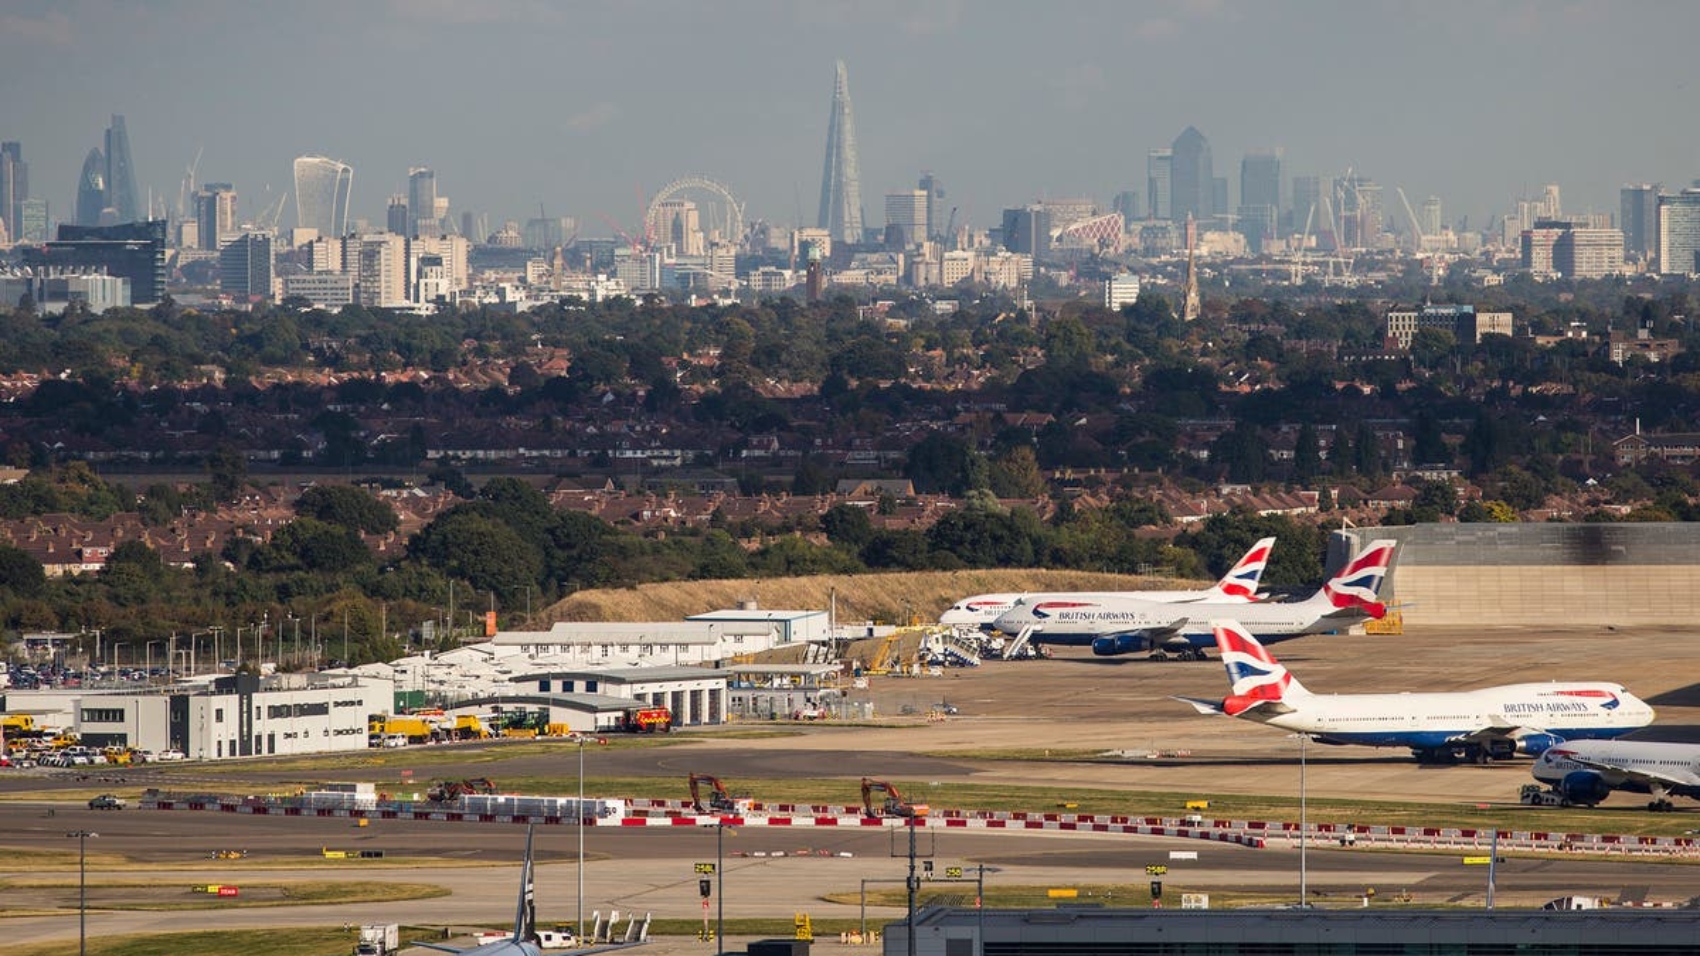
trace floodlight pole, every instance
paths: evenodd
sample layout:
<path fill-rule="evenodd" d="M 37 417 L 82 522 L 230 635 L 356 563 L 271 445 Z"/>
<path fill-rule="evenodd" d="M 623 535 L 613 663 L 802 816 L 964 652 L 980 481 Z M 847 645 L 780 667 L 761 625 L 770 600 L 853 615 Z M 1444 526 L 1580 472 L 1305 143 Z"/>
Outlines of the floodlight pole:
<path fill-rule="evenodd" d="M 86 840 L 90 837 L 98 837 L 97 833 L 82 829 L 66 833 L 67 838 L 73 837 L 79 839 L 79 956 L 86 956 Z"/>

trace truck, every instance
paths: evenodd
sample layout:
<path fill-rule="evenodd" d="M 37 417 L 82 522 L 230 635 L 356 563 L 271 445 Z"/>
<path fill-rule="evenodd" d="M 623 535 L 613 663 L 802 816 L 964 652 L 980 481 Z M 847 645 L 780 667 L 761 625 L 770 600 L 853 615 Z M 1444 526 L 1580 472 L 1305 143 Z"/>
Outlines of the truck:
<path fill-rule="evenodd" d="M 1567 807 L 1571 805 L 1569 800 L 1559 791 L 1546 788 L 1539 784 L 1531 783 L 1522 786 L 1519 793 L 1519 801 L 1522 805 L 1533 806 L 1546 806 Z"/>
<path fill-rule="evenodd" d="M 469 778 L 471 779 L 445 781 L 434 784 L 428 789 L 426 796 L 428 801 L 440 803 L 452 802 L 467 794 L 495 794 L 496 785 L 488 778 Z"/>
<path fill-rule="evenodd" d="M 627 709 L 622 716 L 620 726 L 622 730 L 646 733 L 660 732 L 665 733 L 671 730 L 673 718 L 670 709 L 660 706 L 641 706 Z"/>
<path fill-rule="evenodd" d="M 359 939 L 354 950 L 355 956 L 389 956 L 399 950 L 398 924 L 362 924 L 359 929 Z"/>
<path fill-rule="evenodd" d="M 406 743 L 425 743 L 431 741 L 433 734 L 433 725 L 424 718 L 407 716 L 380 717 L 371 718 L 368 725 L 369 745 L 376 747 L 386 746 L 391 738 L 405 738 Z"/>

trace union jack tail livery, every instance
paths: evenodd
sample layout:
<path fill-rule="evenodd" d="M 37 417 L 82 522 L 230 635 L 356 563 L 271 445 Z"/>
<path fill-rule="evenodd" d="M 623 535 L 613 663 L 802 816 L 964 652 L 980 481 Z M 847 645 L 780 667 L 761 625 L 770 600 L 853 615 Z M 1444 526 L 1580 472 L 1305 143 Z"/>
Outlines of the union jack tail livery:
<path fill-rule="evenodd" d="M 1387 609 L 1385 604 L 1378 600 L 1378 592 L 1389 569 L 1397 542 L 1391 539 L 1374 540 L 1347 563 L 1322 589 L 1332 606 L 1338 609 L 1359 608 L 1376 620 L 1384 617 Z"/>
<path fill-rule="evenodd" d="M 1251 601 L 1256 599 L 1256 592 L 1276 539 L 1275 537 L 1267 537 L 1257 541 L 1212 589 L 1220 596 L 1238 600 Z"/>
<path fill-rule="evenodd" d="M 1285 703 L 1286 699 L 1309 695 L 1307 690 L 1238 622 L 1220 621 L 1213 624 L 1214 637 L 1231 685 L 1229 696 L 1222 701 L 1221 712 L 1231 716 L 1241 716 L 1256 708 L 1264 708 L 1271 716 L 1292 711 Z"/>

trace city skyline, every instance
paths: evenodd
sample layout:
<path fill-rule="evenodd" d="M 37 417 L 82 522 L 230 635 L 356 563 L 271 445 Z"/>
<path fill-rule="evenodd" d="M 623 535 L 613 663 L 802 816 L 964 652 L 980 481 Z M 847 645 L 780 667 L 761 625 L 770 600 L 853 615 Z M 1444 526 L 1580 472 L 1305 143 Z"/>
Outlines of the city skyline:
<path fill-rule="evenodd" d="M 1392 5 L 1203 2 L 1079 3 L 1052 10 L 999 4 L 996 11 L 949 2 L 784 5 L 757 1 L 707 9 L 671 2 L 556 6 L 513 0 L 338 5 L 310 1 L 290 10 L 178 0 L 137 8 L 107 0 L 21 0 L 0 16 L 0 84 L 40 94 L 44 108 L 6 118 L 0 137 L 24 143 L 33 167 L 30 196 L 48 201 L 57 220 L 73 221 L 80 165 L 109 115 L 127 116 L 137 203 L 177 196 L 185 167 L 203 145 L 202 178 L 233 182 L 250 217 L 292 188 L 292 159 L 319 150 L 361 170 L 366 183 L 348 216 L 383 224 L 385 196 L 406 193 L 408 169 L 429 165 L 450 188 L 456 210 L 523 222 L 539 208 L 594 224 L 606 216 L 630 228 L 642 215 L 637 197 L 693 172 L 728 183 L 755 217 L 784 225 L 812 223 L 799 197 L 816 193 L 827 124 L 822 78 L 840 58 L 857 74 L 857 135 L 863 197 L 911 188 L 923 169 L 948 179 L 960 222 L 995 227 L 1003 209 L 1044 197 L 1087 195 L 1107 209 L 1118 192 L 1145 192 L 1148 154 L 1194 126 L 1211 142 L 1216 177 L 1231 180 L 1247 152 L 1284 148 L 1283 177 L 1357 173 L 1416 197 L 1439 196 L 1451 221 L 1466 215 L 1475 229 L 1551 181 L 1563 185 L 1569 209 L 1617 214 L 1624 183 L 1661 182 L 1677 190 L 1700 174 L 1700 133 L 1668 118 L 1683 115 L 1684 26 L 1700 26 L 1700 11 L 1672 2 L 1622 7 L 1597 2 Z M 456 80 L 381 103 L 345 93 L 352 88 L 407 81 L 389 66 L 395 57 L 436 64 Z M 302 65 L 274 83 L 243 79 L 263 56 Z M 638 71 L 613 53 L 636 41 L 653 53 Z M 1575 49 L 1582 67 L 1554 68 L 1556 52 Z M 200 50 L 196 57 L 158 56 L 169 49 Z M 63 66 L 72 50 L 79 66 L 73 79 Z M 1607 30 L 1621 20 L 1647 30 Z"/>

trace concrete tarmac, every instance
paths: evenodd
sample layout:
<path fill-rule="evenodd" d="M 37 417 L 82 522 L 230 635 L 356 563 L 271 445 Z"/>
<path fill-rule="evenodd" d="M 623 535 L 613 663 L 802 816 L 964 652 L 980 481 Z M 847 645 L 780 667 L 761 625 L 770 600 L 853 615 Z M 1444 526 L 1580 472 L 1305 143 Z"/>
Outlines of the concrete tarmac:
<path fill-rule="evenodd" d="M 920 677 L 874 677 L 865 695 L 882 715 L 949 701 L 960 713 L 946 722 L 900 721 L 898 726 L 848 727 L 771 722 L 791 734 L 756 738 L 734 733 L 750 724 L 675 735 L 690 745 L 587 751 L 592 776 L 653 776 L 677 781 L 681 799 L 687 772 L 708 770 L 727 780 L 799 777 L 844 780 L 841 803 L 857 802 L 857 777 L 1174 792 L 1178 795 L 1297 793 L 1298 747 L 1281 732 L 1228 718 L 1199 716 L 1172 696 L 1221 697 L 1228 685 L 1220 663 L 1102 659 L 1069 648 L 1044 661 L 997 662 Z M 62 877 L 70 888 L 22 896 L 8 889 L 4 910 L 50 909 L 4 919 L 10 943 L 76 938 L 74 845 L 65 832 L 86 827 L 102 834 L 89 842 L 91 885 L 140 880 L 164 884 L 357 878 L 439 883 L 452 895 L 417 902 L 158 913 L 103 910 L 92 892 L 89 932 L 97 936 L 182 929 L 388 922 L 437 926 L 499 925 L 511 919 L 523 826 L 386 821 L 355 829 L 348 821 L 182 812 L 92 812 L 81 808 L 86 791 L 112 785 L 78 776 L 126 777 L 126 787 L 146 786 L 148 768 L 96 768 L 91 774 L 0 774 L 0 790 L 36 795 L 0 803 L 0 847 L 70 853 L 69 865 L 0 865 L 0 879 Z M 1675 630 L 1534 629 L 1428 630 L 1400 636 L 1317 636 L 1275 645 L 1272 652 L 1317 693 L 1456 689 L 1547 678 L 1617 680 L 1656 706 L 1660 718 L 1640 738 L 1700 741 L 1700 640 Z M 1168 891 L 1298 893 L 1301 854 L 1285 846 L 1256 850 L 1196 841 L 1087 834 L 951 832 L 919 838 L 936 866 L 998 866 L 988 883 L 1054 886 L 1115 882 L 1144 885 L 1146 863 L 1166 863 Z M 693 863 L 715 860 L 714 831 L 587 828 L 581 904 L 576 831 L 569 826 L 539 829 L 539 912 L 550 924 L 613 909 L 688 920 L 703 915 Z M 864 880 L 902 880 L 901 836 L 881 831 L 743 827 L 724 838 L 725 916 L 861 918 L 858 904 L 823 900 L 828 893 L 855 899 Z M 1307 761 L 1309 795 L 1455 804 L 1512 801 L 1528 776 L 1528 760 L 1493 766 L 1418 767 L 1404 752 L 1312 746 Z M 1419 903 L 1482 902 L 1487 874 L 1456 856 L 1344 850 L 1312 842 L 1304 856 L 1305 883 L 1326 902 L 1347 902 L 1372 885 L 1383 902 L 1404 889 Z M 1500 903 L 1529 904 L 1567 894 L 1683 899 L 1700 894 L 1700 868 L 1692 864 L 1513 858 L 1497 872 Z M 478 751 L 497 745 L 468 745 L 468 763 L 430 766 L 432 777 L 488 776 L 499 780 L 572 773 L 562 754 L 487 761 Z M 983 759 L 988 751 L 1042 753 L 1046 747 L 1121 755 L 1106 762 Z M 301 778 L 257 763 L 221 784 L 226 790 Z M 385 860 L 326 863 L 323 847 L 384 849 Z M 649 953 L 708 952 L 712 945 L 678 938 L 648 946 Z M 1601 832 L 1611 832 L 1610 814 L 1639 806 L 1639 798 L 1619 794 L 1600 809 Z M 870 925 L 901 917 L 901 909 L 869 907 Z M 971 900 L 971 884 L 923 890 Z M 217 849 L 247 849 L 245 861 L 212 861 Z M 1197 862 L 1168 862 L 1170 849 L 1199 851 Z M 1680 801 L 1678 812 L 1700 818 L 1696 805 Z M 79 791 L 56 803 L 54 789 Z M 834 953 L 837 937 L 815 949 Z"/>

